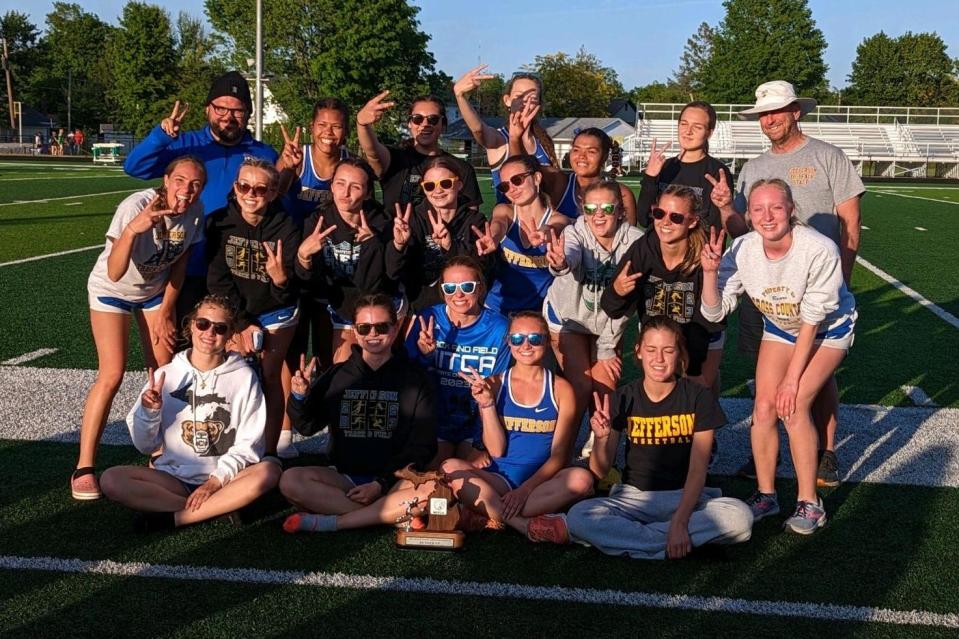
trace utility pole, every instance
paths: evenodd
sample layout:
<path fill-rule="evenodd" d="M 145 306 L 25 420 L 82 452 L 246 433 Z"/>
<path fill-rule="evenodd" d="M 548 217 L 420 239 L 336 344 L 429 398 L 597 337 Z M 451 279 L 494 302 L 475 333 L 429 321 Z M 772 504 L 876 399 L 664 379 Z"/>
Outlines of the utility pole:
<path fill-rule="evenodd" d="M 72 115 L 71 113 L 72 109 L 72 69 L 68 69 L 68 78 L 67 101 L 67 131 L 72 131 L 72 123 L 71 119 Z"/>
<path fill-rule="evenodd" d="M 5 71 L 7 89 L 8 105 L 10 128 L 14 128 L 15 123 L 14 114 L 14 104 L 13 97 L 12 76 L 9 61 L 9 56 L 6 38 L 0 38 L 2 42 L 2 66 Z"/>
<path fill-rule="evenodd" d="M 255 137 L 258 141 L 262 139 L 263 99 L 263 31 L 262 0 L 256 0 L 256 18 L 255 45 L 256 49 L 255 56 L 255 71 L 256 75 L 255 82 Z"/>

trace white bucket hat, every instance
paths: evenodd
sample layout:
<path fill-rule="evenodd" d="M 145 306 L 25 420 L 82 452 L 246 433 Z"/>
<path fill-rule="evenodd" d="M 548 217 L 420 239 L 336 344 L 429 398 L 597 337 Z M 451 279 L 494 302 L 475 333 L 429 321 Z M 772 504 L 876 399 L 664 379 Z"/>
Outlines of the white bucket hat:
<path fill-rule="evenodd" d="M 817 104 L 816 99 L 801 97 L 797 97 L 793 85 L 784 81 L 777 80 L 762 84 L 756 90 L 756 103 L 754 107 L 738 113 L 739 118 L 747 120 L 756 120 L 763 113 L 780 109 L 797 101 L 800 106 L 801 115 L 805 115 L 814 109 Z"/>

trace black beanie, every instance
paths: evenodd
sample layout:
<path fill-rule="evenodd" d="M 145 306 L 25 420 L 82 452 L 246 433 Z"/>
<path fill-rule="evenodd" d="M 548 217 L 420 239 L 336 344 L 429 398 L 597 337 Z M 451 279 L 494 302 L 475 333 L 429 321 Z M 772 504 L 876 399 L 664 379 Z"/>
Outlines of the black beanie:
<path fill-rule="evenodd" d="M 246 79 L 238 71 L 230 71 L 220 76 L 213 81 L 205 104 L 209 104 L 218 97 L 228 96 L 236 98 L 243 102 L 248 111 L 252 111 L 252 101 L 248 83 Z"/>

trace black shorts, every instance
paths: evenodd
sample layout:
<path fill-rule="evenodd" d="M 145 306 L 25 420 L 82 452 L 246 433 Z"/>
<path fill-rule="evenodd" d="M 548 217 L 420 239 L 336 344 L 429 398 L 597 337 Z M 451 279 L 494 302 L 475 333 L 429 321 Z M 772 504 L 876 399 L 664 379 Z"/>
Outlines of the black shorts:
<path fill-rule="evenodd" d="M 755 306 L 747 295 L 743 295 L 740 299 L 738 319 L 739 330 L 738 339 L 738 352 L 750 358 L 754 363 L 758 358 L 758 354 L 764 330 L 763 314 Z"/>

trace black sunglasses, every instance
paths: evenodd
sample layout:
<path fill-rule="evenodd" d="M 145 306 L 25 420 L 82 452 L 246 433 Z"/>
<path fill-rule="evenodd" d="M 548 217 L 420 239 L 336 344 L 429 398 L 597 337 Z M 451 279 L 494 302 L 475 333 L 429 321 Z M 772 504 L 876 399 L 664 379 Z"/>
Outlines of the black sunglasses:
<path fill-rule="evenodd" d="M 252 191 L 253 197 L 264 197 L 270 190 L 270 186 L 260 185 L 255 186 L 245 182 L 237 181 L 235 184 L 237 191 L 242 195 L 246 195 Z"/>
<path fill-rule="evenodd" d="M 199 317 L 194 320 L 194 324 L 198 331 L 205 332 L 212 327 L 216 335 L 224 335 L 228 332 L 229 327 L 226 323 L 218 322 L 214 322 L 206 318 Z"/>
<path fill-rule="evenodd" d="M 393 322 L 378 322 L 374 323 L 358 323 L 353 326 L 356 333 L 362 336 L 368 336 L 374 328 L 377 335 L 382 335 L 387 334 L 393 325 Z"/>
<path fill-rule="evenodd" d="M 524 182 L 526 178 L 533 174 L 532 170 L 522 173 L 511 176 L 508 180 L 500 182 L 496 187 L 499 192 L 505 194 L 510 190 L 510 184 L 518 187 Z"/>
<path fill-rule="evenodd" d="M 413 114 L 408 117 L 410 122 L 415 125 L 421 125 L 425 120 L 430 126 L 435 126 L 441 122 L 442 116 L 434 114 L 429 115 Z"/>
<path fill-rule="evenodd" d="M 684 214 L 676 212 L 668 212 L 669 218 L 670 221 L 675 224 L 683 224 L 687 218 Z M 663 219 L 667 215 L 667 211 L 661 208 L 656 207 L 651 210 L 651 214 L 654 219 L 659 220 Z"/>

